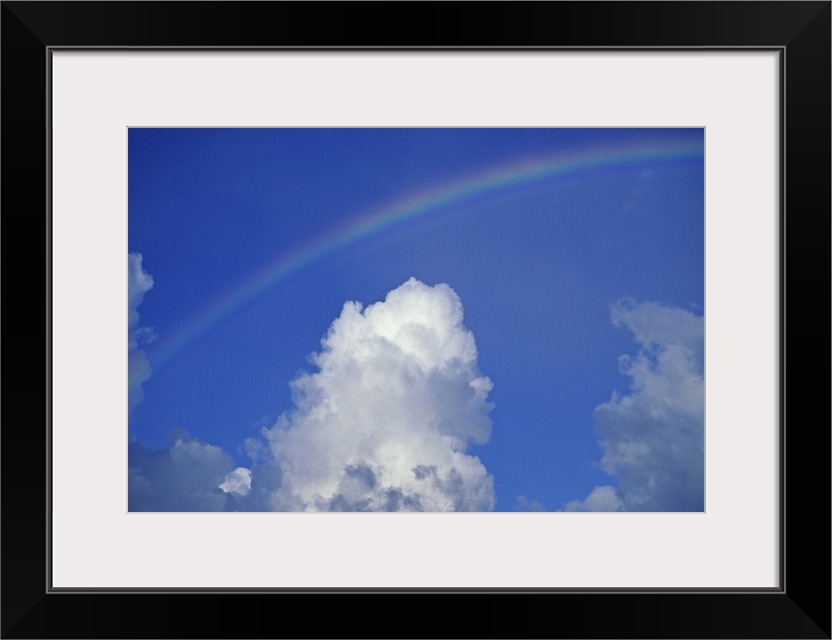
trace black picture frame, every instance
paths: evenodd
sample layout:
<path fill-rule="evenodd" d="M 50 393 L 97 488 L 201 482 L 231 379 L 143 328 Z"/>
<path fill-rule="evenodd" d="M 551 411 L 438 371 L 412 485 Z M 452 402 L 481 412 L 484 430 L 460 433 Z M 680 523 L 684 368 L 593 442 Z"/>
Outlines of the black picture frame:
<path fill-rule="evenodd" d="M 830 638 L 830 345 L 830 2 L 747 2 L 334 3 L 202 2 L 2 2 L 0 42 L 2 46 L 2 307 L 2 427 L 0 431 L 2 536 L 0 540 L 0 632 L 3 638 L 229 637 L 400 637 L 745 638 Z M 683 48 L 704 50 L 767 49 L 779 52 L 781 68 L 781 306 L 780 313 L 781 531 L 780 588 L 768 590 L 430 590 L 182 591 L 53 591 L 49 581 L 49 345 L 49 87 L 50 52 L 63 47 L 84 48 L 408 48 L 523 49 L 531 47 L 629 50 Z"/>

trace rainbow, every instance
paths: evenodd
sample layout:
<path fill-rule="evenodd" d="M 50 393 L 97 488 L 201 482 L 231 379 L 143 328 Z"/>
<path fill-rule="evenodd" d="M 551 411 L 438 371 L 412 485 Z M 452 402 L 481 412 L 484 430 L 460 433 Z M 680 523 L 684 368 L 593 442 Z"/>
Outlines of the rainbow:
<path fill-rule="evenodd" d="M 149 351 L 152 367 L 157 368 L 201 335 L 278 283 L 325 257 L 346 247 L 413 219 L 448 211 L 452 206 L 462 204 L 483 196 L 498 196 L 513 188 L 534 186 L 545 181 L 580 175 L 585 172 L 620 168 L 641 163 L 704 159 L 704 150 L 701 144 L 669 144 L 595 150 L 591 152 L 564 156 L 536 158 L 504 166 L 419 192 L 358 217 L 288 254 L 282 255 L 256 272 L 250 277 L 205 307 Z"/>

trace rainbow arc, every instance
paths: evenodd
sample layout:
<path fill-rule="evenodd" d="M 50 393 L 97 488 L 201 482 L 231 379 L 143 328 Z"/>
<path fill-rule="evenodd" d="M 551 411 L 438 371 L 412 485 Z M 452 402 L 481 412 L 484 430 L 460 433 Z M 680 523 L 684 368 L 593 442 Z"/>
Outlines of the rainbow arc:
<path fill-rule="evenodd" d="M 433 215 L 448 215 L 457 206 L 482 197 L 500 197 L 513 188 L 550 185 L 553 180 L 570 178 L 587 172 L 619 169 L 641 164 L 700 159 L 705 162 L 702 144 L 666 144 L 623 149 L 616 148 L 566 156 L 535 158 L 497 168 L 419 192 L 357 217 L 312 242 L 278 258 L 256 271 L 247 279 L 207 305 L 168 336 L 154 345 L 149 354 L 152 366 L 158 368 L 201 335 L 280 282 L 327 256 L 384 231 L 415 219 Z"/>

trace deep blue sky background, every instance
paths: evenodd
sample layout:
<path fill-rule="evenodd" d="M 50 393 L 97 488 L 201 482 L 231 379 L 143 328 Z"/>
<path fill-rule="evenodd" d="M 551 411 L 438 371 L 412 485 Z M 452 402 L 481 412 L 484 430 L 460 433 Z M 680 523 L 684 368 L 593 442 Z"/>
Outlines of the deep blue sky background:
<path fill-rule="evenodd" d="M 512 510 L 521 494 L 552 511 L 614 480 L 592 465 L 602 456 L 593 427 L 593 410 L 616 390 L 627 394 L 630 380 L 619 372 L 618 357 L 639 351 L 630 332 L 610 322 L 610 305 L 624 296 L 704 313 L 704 135 L 701 129 L 129 129 L 129 251 L 139 253 L 155 282 L 139 309 L 142 326 L 153 327 L 158 341 L 145 347 L 153 374 L 144 384 L 144 400 L 131 414 L 130 431 L 154 449 L 165 448 L 169 430 L 179 427 L 204 442 L 220 446 L 242 466 L 251 466 L 241 444 L 292 407 L 289 384 L 299 371 L 315 369 L 307 360 L 347 300 L 374 303 L 412 276 L 429 285 L 446 282 L 458 293 L 478 348 L 480 370 L 493 381 L 492 440 L 472 448 L 495 479 L 498 510 Z M 154 351 L 212 302 L 245 284 L 265 265 L 340 226 L 405 196 L 527 159 L 662 142 L 701 143 L 703 157 L 679 161 L 649 160 L 611 169 L 602 167 L 457 204 L 348 246 L 281 281 L 161 363 L 154 362 Z"/>

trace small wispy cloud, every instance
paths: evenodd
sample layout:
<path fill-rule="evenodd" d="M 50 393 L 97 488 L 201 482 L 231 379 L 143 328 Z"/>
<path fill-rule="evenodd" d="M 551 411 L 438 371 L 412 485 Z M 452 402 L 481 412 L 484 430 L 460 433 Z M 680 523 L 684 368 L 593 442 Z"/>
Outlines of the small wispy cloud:
<path fill-rule="evenodd" d="M 620 360 L 620 371 L 630 378 L 630 393 L 626 395 L 613 394 L 610 401 L 597 407 L 594 413 L 595 424 L 603 454 L 599 464 L 602 470 L 618 479 L 618 486 L 596 486 L 586 499 L 569 502 L 564 510 L 603 511 L 702 511 L 704 507 L 704 318 L 684 310 L 650 302 L 638 304 L 628 298 L 612 307 L 612 322 L 631 331 L 640 348 L 636 357 L 623 356 Z"/>
<path fill-rule="evenodd" d="M 142 267 L 142 254 L 128 254 L 128 406 L 131 410 L 142 401 L 143 397 L 142 383 L 150 377 L 151 372 L 148 360 L 144 352 L 140 349 L 138 345 L 148 343 L 155 339 L 155 334 L 152 329 L 144 327 L 138 327 L 139 318 L 138 307 L 142 302 L 145 294 L 153 287 L 153 279 Z"/>
<path fill-rule="evenodd" d="M 547 511 L 544 505 L 537 500 L 528 498 L 524 495 L 520 495 L 515 499 L 514 511 L 523 512 L 543 512 Z"/>
<path fill-rule="evenodd" d="M 219 489 L 226 493 L 232 494 L 243 497 L 247 496 L 251 489 L 251 480 L 252 476 L 250 468 L 238 467 L 227 473 L 224 482 L 219 485 Z"/>

